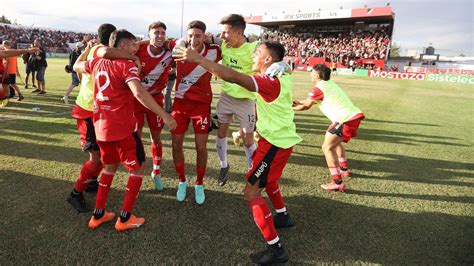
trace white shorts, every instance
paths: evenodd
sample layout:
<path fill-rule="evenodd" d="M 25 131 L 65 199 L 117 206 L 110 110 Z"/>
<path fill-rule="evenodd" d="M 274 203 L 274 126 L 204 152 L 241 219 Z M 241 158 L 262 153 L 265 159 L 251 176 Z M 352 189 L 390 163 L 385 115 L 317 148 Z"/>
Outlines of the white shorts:
<path fill-rule="evenodd" d="M 216 111 L 217 109 L 218 121 L 220 123 L 226 123 L 231 124 L 234 120 L 234 116 L 237 117 L 240 122 L 240 128 L 246 133 L 250 133 L 255 131 L 256 114 L 255 111 L 255 101 L 247 99 L 238 99 L 228 95 L 224 93 L 221 93 L 217 106 Z"/>

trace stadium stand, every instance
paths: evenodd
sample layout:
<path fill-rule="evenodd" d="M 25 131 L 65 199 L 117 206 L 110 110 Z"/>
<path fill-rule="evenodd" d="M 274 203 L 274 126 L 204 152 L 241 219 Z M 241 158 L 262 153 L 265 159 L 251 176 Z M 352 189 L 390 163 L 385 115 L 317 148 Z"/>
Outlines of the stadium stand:
<path fill-rule="evenodd" d="M 58 30 L 37 28 L 14 25 L 0 24 L 0 41 L 7 40 L 11 41 L 14 47 L 21 46 L 17 44 L 30 45 L 34 39 L 39 38 L 49 53 L 68 53 L 71 49 L 69 44 L 79 42 L 83 40 L 85 36 L 89 36 L 95 39 L 95 35 L 90 33 L 84 33 L 69 31 L 62 31 Z M 17 48 L 23 48 L 22 46 Z"/>
<path fill-rule="evenodd" d="M 283 32 L 277 31 L 268 31 L 262 34 L 262 38 L 279 41 L 284 44 L 287 51 L 287 56 L 296 57 L 301 60 L 301 64 L 305 64 L 308 59 L 312 57 L 324 58 L 325 61 L 337 62 L 341 66 L 346 67 L 350 67 L 350 60 L 366 59 L 385 60 L 388 47 L 390 44 L 390 38 L 385 28 L 381 28 L 373 31 L 363 31 L 361 30 L 342 33 L 335 33 L 315 32 L 310 28 L 301 28 L 296 31 L 287 31 Z"/>
<path fill-rule="evenodd" d="M 290 61 L 299 69 L 305 69 L 315 64 L 325 63 L 329 65 L 335 63 L 338 68 L 354 68 L 381 69 L 385 66 L 389 52 L 393 30 L 395 15 L 390 5 L 378 7 L 368 7 L 348 9 L 311 9 L 294 11 L 265 13 L 261 15 L 251 15 L 245 19 L 250 24 L 261 26 L 263 30 L 261 35 L 262 39 L 270 39 L 282 42 L 287 50 L 286 60 Z"/>

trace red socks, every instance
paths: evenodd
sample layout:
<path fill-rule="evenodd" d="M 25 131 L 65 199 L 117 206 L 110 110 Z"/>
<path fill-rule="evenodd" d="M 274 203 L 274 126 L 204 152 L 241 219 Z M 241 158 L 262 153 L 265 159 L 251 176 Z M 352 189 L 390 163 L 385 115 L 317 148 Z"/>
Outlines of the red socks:
<path fill-rule="evenodd" d="M 265 190 L 269 198 L 272 203 L 273 207 L 278 210 L 278 209 L 282 209 L 285 207 L 283 198 L 282 198 L 280 190 L 278 183 L 274 182 L 267 184 Z"/>
<path fill-rule="evenodd" d="M 179 161 L 181 162 L 175 162 L 175 169 L 178 175 L 179 182 L 186 182 L 185 169 L 185 165 L 184 161 Z M 206 166 L 202 167 L 201 166 L 197 166 L 196 169 L 197 173 L 197 177 L 195 185 L 203 185 L 203 181 L 206 171 Z"/>
<path fill-rule="evenodd" d="M 195 185 L 203 185 L 203 181 L 206 171 L 206 166 L 202 167 L 201 166 L 197 166 L 196 168 L 197 174 L 197 179 Z"/>
<path fill-rule="evenodd" d="M 181 162 L 175 162 L 175 169 L 178 175 L 179 181 L 180 182 L 184 182 L 186 181 L 185 172 L 185 166 L 184 161 L 179 161 Z"/>
<path fill-rule="evenodd" d="M 249 201 L 248 202 L 249 207 L 253 214 L 254 220 L 261 232 L 263 236 L 267 242 L 275 240 L 278 236 L 273 222 L 273 218 L 269 208 L 264 198 L 261 197 L 256 199 Z"/>
<path fill-rule="evenodd" d="M 125 198 L 124 199 L 122 209 L 125 212 L 130 213 L 138 197 L 139 191 L 142 183 L 143 177 L 143 176 L 138 175 L 130 174 L 127 185 L 126 190 Z"/>
<path fill-rule="evenodd" d="M 130 213 L 137 199 L 138 195 L 142 182 L 142 176 L 130 174 L 123 203 L 122 210 L 126 212 Z M 114 174 L 110 173 L 104 171 L 100 177 L 99 186 L 97 194 L 95 210 L 104 210 L 105 208 L 108 195 L 113 180 Z"/>
<path fill-rule="evenodd" d="M 103 171 L 100 177 L 99 183 L 99 187 L 97 193 L 95 210 L 96 209 L 102 210 L 106 208 L 105 207 L 109 191 L 110 191 L 111 184 L 113 180 L 114 174 L 115 173 L 111 173 Z"/>
<path fill-rule="evenodd" d="M 338 157 L 339 164 L 341 168 L 348 168 L 348 164 L 346 158 L 344 157 L 340 157 L 339 159 Z"/>
<path fill-rule="evenodd" d="M 340 180 L 342 179 L 341 172 L 340 173 L 340 169 L 339 167 L 331 166 L 333 167 L 328 167 L 331 174 L 331 177 L 333 181 Z"/>
<path fill-rule="evenodd" d="M 153 163 L 153 174 L 155 175 L 159 175 L 160 173 L 160 168 L 162 157 L 162 143 L 161 140 L 158 144 L 152 143 L 151 147 L 151 151 Z"/>
<path fill-rule="evenodd" d="M 93 176 L 98 176 L 103 167 L 101 163 L 96 163 L 89 160 L 88 159 L 83 165 L 78 178 L 75 185 L 74 189 L 78 192 L 83 192 L 87 187 L 90 181 Z"/>

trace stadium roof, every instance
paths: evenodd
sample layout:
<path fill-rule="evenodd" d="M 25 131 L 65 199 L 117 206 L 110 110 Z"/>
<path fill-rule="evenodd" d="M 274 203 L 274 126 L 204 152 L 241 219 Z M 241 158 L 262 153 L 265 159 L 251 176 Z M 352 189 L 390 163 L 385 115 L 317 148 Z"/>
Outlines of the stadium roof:
<path fill-rule="evenodd" d="M 347 9 L 327 10 L 301 11 L 290 13 L 276 13 L 254 16 L 245 17 L 247 23 L 264 27 L 269 26 L 275 26 L 285 24 L 304 24 L 309 22 L 322 21 L 328 22 L 335 21 L 362 21 L 366 20 L 375 21 L 394 21 L 394 15 L 391 6 L 380 7 Z"/>

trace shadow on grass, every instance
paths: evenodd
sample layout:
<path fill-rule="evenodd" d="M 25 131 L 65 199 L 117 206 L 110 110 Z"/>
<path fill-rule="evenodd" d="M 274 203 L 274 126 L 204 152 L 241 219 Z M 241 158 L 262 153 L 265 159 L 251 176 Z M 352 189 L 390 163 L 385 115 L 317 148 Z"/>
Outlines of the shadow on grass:
<path fill-rule="evenodd" d="M 75 134 L 79 138 L 76 126 L 74 120 L 70 120 L 70 122 L 57 122 L 61 120 L 55 120 L 55 122 L 50 122 L 43 120 L 45 119 L 40 120 L 36 120 L 16 119 L 18 120 L 5 122 L 5 129 L 9 129 L 22 132 L 25 134 L 29 133 L 33 134 L 37 134 L 37 133 L 45 135 L 53 134 L 58 133 L 70 133 Z M 8 126 L 8 123 L 15 124 L 11 126 Z M 13 132 L 8 134 L 14 134 Z M 64 119 L 61 121 L 66 121 Z"/>
<path fill-rule="evenodd" d="M 45 141 L 55 141 L 60 139 L 58 138 L 56 138 L 46 137 L 42 135 L 33 134 L 23 133 L 17 131 L 11 132 L 13 131 L 9 131 L 7 132 L 6 130 L 0 129 L 0 135 L 5 136 L 13 136 L 30 140 Z"/>
<path fill-rule="evenodd" d="M 459 143 L 451 141 L 439 141 L 442 140 L 456 140 L 459 142 L 463 141 L 457 138 L 438 136 L 434 135 L 414 134 L 415 133 L 397 132 L 384 130 L 372 129 L 367 129 L 362 126 L 359 130 L 359 134 L 357 138 L 361 140 L 383 142 L 391 143 L 395 144 L 416 145 L 424 145 L 428 144 L 433 145 L 441 145 L 450 146 L 465 147 L 469 147 L 469 145 Z"/>
<path fill-rule="evenodd" d="M 364 119 L 359 130 L 359 134 L 357 138 L 361 140 L 383 142 L 408 145 L 427 144 L 444 145 L 464 147 L 469 147 L 469 145 L 454 142 L 456 141 L 460 142 L 462 139 L 436 135 L 432 135 L 404 132 L 400 132 L 376 129 L 369 128 L 363 125 L 367 122 L 403 124 L 409 125 L 424 126 L 439 127 L 439 125 L 429 124 L 421 124 L 405 122 L 388 121 L 371 119 Z M 314 120 L 303 119 L 298 114 L 294 120 L 297 125 L 297 132 L 303 134 L 315 134 L 324 135 L 330 124 L 328 120 L 320 116 L 314 116 Z"/>
<path fill-rule="evenodd" d="M 61 104 L 58 99 L 58 103 L 52 104 L 47 101 L 33 101 L 35 102 L 27 101 L 18 102 L 14 101 L 10 101 L 8 105 L 4 110 L 13 113 L 17 115 L 38 115 L 48 113 L 61 113 L 70 112 L 72 109 L 72 105 Z M 41 111 L 35 111 L 31 109 L 35 107 L 39 107 Z M 19 109 L 10 110 L 7 108 L 17 108 Z"/>
<path fill-rule="evenodd" d="M 460 203 L 470 203 L 474 202 L 474 197 L 464 196 L 452 196 L 430 195 L 417 195 L 411 194 L 389 193 L 379 192 L 367 191 L 363 191 L 351 189 L 346 191 L 347 194 L 358 195 L 377 197 L 391 197 L 407 199 L 415 199 L 431 201 L 457 202 Z"/>
<path fill-rule="evenodd" d="M 28 264 L 32 263 L 49 264 L 143 263 L 204 264 L 247 264 L 249 254 L 263 247 L 263 241 L 258 230 L 254 224 L 247 206 L 241 195 L 207 189 L 205 206 L 198 206 L 193 199 L 193 191 L 190 187 L 186 202 L 177 202 L 171 189 L 161 193 L 142 190 L 134 211 L 137 215 L 144 216 L 147 220 L 142 229 L 118 234 L 113 228 L 113 223 L 105 224 L 99 229 L 92 231 L 86 228 L 90 214 L 78 214 L 64 201 L 74 183 L 12 171 L 0 170 L 0 192 L 3 196 L 1 203 L 2 210 L 6 215 L 2 221 L 2 254 L 0 262 L 5 263 Z M 334 200 L 310 196 L 296 196 L 285 198 L 288 208 L 297 226 L 289 230 L 280 230 L 280 235 L 291 257 L 290 264 L 342 263 L 354 263 L 359 262 L 389 264 L 473 264 L 473 233 L 471 229 L 474 225 L 472 217 L 448 215 L 437 213 L 409 213 L 338 202 L 357 195 L 331 194 Z M 109 195 L 107 210 L 119 213 L 124 193 L 125 180 L 114 180 L 114 185 Z M 86 194 L 87 202 L 94 202 L 94 195 Z"/>
<path fill-rule="evenodd" d="M 391 154 L 373 153 L 358 151 L 350 151 L 354 153 L 366 155 L 371 155 L 377 158 L 372 161 L 352 160 L 352 165 L 356 165 L 360 169 L 368 171 L 380 172 L 387 173 L 383 176 L 366 176 L 358 174 L 361 177 L 376 179 L 380 179 L 421 183 L 460 186 L 466 186 L 473 187 L 472 183 L 456 181 L 451 179 L 466 178 L 474 178 L 474 163 L 467 163 L 433 159 L 420 158 L 402 155 Z"/>
<path fill-rule="evenodd" d="M 440 127 L 442 126 L 437 124 L 421 123 L 417 123 L 401 121 L 397 121 L 383 120 L 378 119 L 366 118 L 365 120 L 364 118 L 364 123 L 375 123 L 380 124 L 378 123 L 395 124 L 406 125 L 415 126 L 419 126 L 436 127 Z"/>
<path fill-rule="evenodd" d="M 22 158 L 33 159 L 39 159 L 43 160 L 52 161 L 72 163 L 76 163 L 82 161 L 82 157 L 78 162 L 78 154 L 81 154 L 80 149 L 69 148 L 65 147 L 45 144 L 29 143 L 25 145 L 25 143 L 20 141 L 0 139 L 0 146 L 7 147 L 17 147 L 15 148 L 1 149 L 0 154 L 10 156 L 14 156 Z"/>

